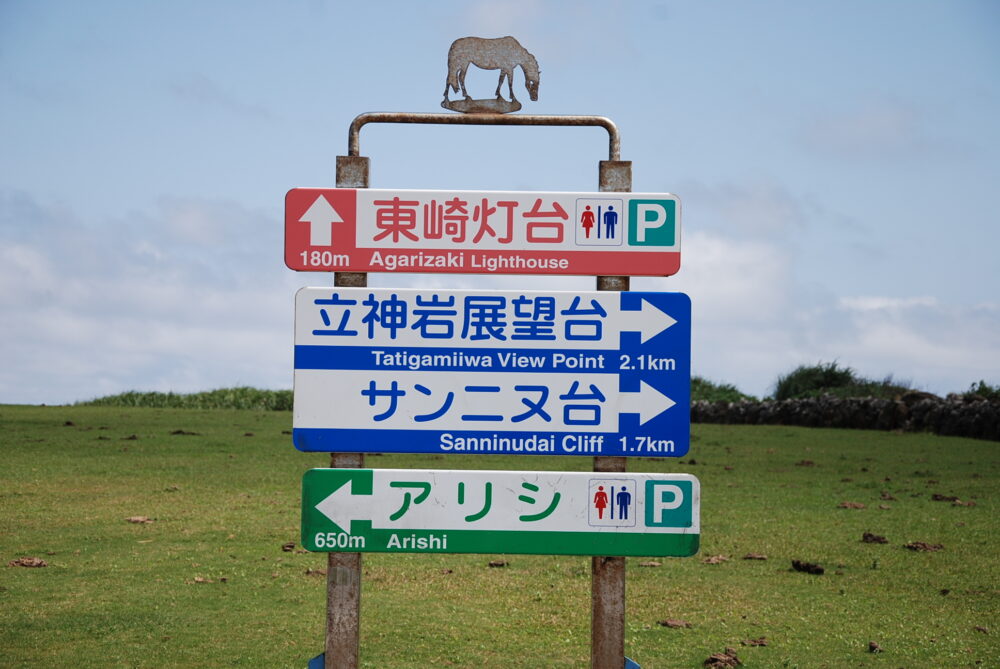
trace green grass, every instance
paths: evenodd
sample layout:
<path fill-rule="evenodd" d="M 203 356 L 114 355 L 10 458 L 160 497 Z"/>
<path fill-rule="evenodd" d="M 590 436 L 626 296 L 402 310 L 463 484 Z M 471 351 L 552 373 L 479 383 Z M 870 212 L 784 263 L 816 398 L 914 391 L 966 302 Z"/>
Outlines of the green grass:
<path fill-rule="evenodd" d="M 169 392 L 149 392 L 131 391 L 78 403 L 78 406 L 136 407 L 190 409 L 231 409 L 288 411 L 292 409 L 292 390 L 269 391 L 248 387 L 236 387 L 196 393 L 184 394 Z"/>
<path fill-rule="evenodd" d="M 298 541 L 300 482 L 305 469 L 326 465 L 327 456 L 294 451 L 288 412 L 98 407 L 0 407 L 0 666 L 151 667 L 300 667 L 323 647 L 325 579 L 306 572 L 325 567 L 325 555 L 281 551 L 283 542 Z M 642 559 L 628 559 L 626 653 L 645 667 L 699 667 L 708 655 L 733 645 L 746 667 L 997 667 L 1000 599 L 996 443 L 927 435 L 796 428 L 695 425 L 691 453 L 683 459 L 632 459 L 629 470 L 693 472 L 702 481 L 702 552 L 694 558 L 660 560 L 660 567 L 641 567 Z M 583 667 L 589 662 L 590 559 L 555 556 L 507 556 L 510 567 L 491 570 L 488 555 L 368 555 L 364 556 L 361 642 L 363 667 Z M 368 456 L 372 467 L 587 470 L 590 458 L 414 455 Z M 819 577 L 790 570 L 791 559 L 821 563 L 827 572 Z M 7 562 L 25 555 L 44 558 L 48 568 L 7 567 Z M 902 547 L 913 540 L 945 545 L 940 552 L 916 553 Z M 667 629 L 656 622 L 670 617 L 687 620 L 691 629 Z M 931 500 L 933 493 L 957 496 L 975 507 Z M 888 537 L 888 544 L 861 543 L 865 530 Z M 743 647 L 739 641 L 767 637 L 767 647 Z M 134 525 L 125 518 L 142 515 L 156 520 Z M 869 655 L 867 642 L 876 641 L 885 652 Z M 844 501 L 864 503 L 865 509 L 837 508 Z M 730 558 L 716 565 L 701 561 L 716 554 Z M 766 554 L 767 561 L 742 560 L 750 552 Z"/>

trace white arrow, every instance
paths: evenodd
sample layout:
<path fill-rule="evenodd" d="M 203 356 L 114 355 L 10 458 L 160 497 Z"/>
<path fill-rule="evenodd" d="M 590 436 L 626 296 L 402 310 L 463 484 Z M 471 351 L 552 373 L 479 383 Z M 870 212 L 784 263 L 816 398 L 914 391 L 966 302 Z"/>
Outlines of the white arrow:
<path fill-rule="evenodd" d="M 321 193 L 298 221 L 303 222 L 310 222 L 310 246 L 332 246 L 332 229 L 334 223 L 342 223 L 343 220 L 337 211 Z"/>
<path fill-rule="evenodd" d="M 345 532 L 350 532 L 350 526 L 351 520 L 372 520 L 370 496 L 356 496 L 351 492 L 354 479 L 351 478 L 314 507 Z"/>
<path fill-rule="evenodd" d="M 640 425 L 643 425 L 672 407 L 676 402 L 664 395 L 655 388 L 640 380 L 640 390 L 636 392 L 623 392 L 622 395 L 631 396 L 631 399 L 626 399 L 627 405 L 621 409 L 619 413 L 639 413 Z"/>
<path fill-rule="evenodd" d="M 641 335 L 641 343 L 645 343 L 650 339 L 677 323 L 677 320 L 672 317 L 657 306 L 642 298 L 640 305 L 640 310 L 634 311 L 619 310 L 619 314 L 622 324 L 620 332 L 639 331 Z"/>

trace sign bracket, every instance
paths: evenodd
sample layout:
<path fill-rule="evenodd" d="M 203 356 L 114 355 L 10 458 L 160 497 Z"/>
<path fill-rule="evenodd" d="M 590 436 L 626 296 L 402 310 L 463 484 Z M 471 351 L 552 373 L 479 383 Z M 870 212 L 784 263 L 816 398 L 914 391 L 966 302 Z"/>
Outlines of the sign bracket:
<path fill-rule="evenodd" d="M 348 147 L 348 157 L 358 157 L 360 153 L 360 131 L 364 125 L 373 123 L 392 124 L 419 124 L 541 126 L 602 127 L 607 130 L 609 137 L 609 161 L 618 162 L 620 157 L 620 134 L 614 122 L 604 116 L 574 115 L 511 115 L 496 113 L 458 114 L 397 112 L 369 112 L 358 115 L 352 122 L 349 130 Z M 627 160 L 629 167 L 629 176 L 631 162 Z"/>

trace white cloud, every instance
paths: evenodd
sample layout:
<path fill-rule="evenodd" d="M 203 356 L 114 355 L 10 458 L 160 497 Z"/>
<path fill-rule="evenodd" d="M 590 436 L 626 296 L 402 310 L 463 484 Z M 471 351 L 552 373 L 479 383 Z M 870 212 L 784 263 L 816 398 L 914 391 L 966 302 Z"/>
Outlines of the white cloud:
<path fill-rule="evenodd" d="M 130 389 L 192 391 L 244 383 L 268 387 L 290 387 L 293 275 L 283 267 L 280 222 L 230 203 L 171 200 L 151 213 L 89 229 L 72 218 L 46 208 L 0 207 L 0 301 L 9 317 L 0 322 L 0 347 L 4 359 L 0 369 L 0 402 L 62 403 Z M 208 233 L 199 240 L 197 230 Z M 12 197 L 0 200 L 9 206 Z"/>
<path fill-rule="evenodd" d="M 0 328 L 0 402 L 63 403 L 133 389 L 189 392 L 242 384 L 274 388 L 291 387 L 293 296 L 297 286 L 331 284 L 331 276 L 292 273 L 283 266 L 280 217 L 247 210 L 230 202 L 175 200 L 161 202 L 143 214 L 89 229 L 65 211 L 0 196 Z M 832 288 L 802 285 L 793 250 L 780 236 L 752 238 L 703 229 L 685 234 L 682 270 L 675 278 L 632 278 L 632 290 L 684 291 L 693 298 L 693 372 L 760 396 L 769 393 L 775 378 L 799 365 L 835 360 L 873 379 L 890 374 L 938 394 L 965 389 L 978 379 L 1000 384 L 1000 304 L 950 305 L 930 296 L 837 295 Z M 565 290 L 594 290 L 594 277 L 510 277 L 471 275 L 372 275 L 370 286 L 401 286 Z"/>
<path fill-rule="evenodd" d="M 53 274 L 48 258 L 38 249 L 16 242 L 10 241 L 0 248 L 0 303 L 7 309 L 21 303 L 25 296 L 25 287 L 33 287 L 37 289 L 47 283 Z"/>
<path fill-rule="evenodd" d="M 678 275 L 665 281 L 662 289 L 679 289 L 690 294 L 696 308 L 709 322 L 756 323 L 773 321 L 785 311 L 790 300 L 791 270 L 788 254 L 774 243 L 736 239 L 715 233 L 695 232 L 685 236 L 683 243 L 682 268 Z"/>
<path fill-rule="evenodd" d="M 894 298 L 874 296 L 841 297 L 838 302 L 840 307 L 849 311 L 868 312 L 873 312 L 905 309 L 913 307 L 934 307 L 938 305 L 938 300 L 930 296 L 902 298 Z"/>
<path fill-rule="evenodd" d="M 995 384 L 1000 381 L 1000 305 L 946 305 L 933 298 L 919 297 L 899 299 L 867 296 L 863 298 L 844 298 L 830 316 L 842 318 L 844 337 L 842 341 L 843 359 L 866 375 L 875 376 L 890 374 L 911 380 L 919 387 L 924 387 L 939 394 L 966 389 L 971 383 L 983 379 Z"/>
<path fill-rule="evenodd" d="M 669 279 L 632 279 L 634 290 L 681 290 L 691 295 L 693 311 L 692 373 L 736 386 L 757 396 L 769 394 L 777 377 L 799 366 L 836 361 L 869 378 L 880 379 L 890 375 L 937 394 L 961 391 L 980 379 L 1000 384 L 1000 305 L 946 305 L 931 296 L 890 297 L 874 295 L 838 296 L 828 289 L 802 287 L 792 259 L 795 252 L 776 242 L 752 242 L 715 233 L 699 232 L 686 235 L 682 271 Z"/>
<path fill-rule="evenodd" d="M 774 242 L 750 241 L 709 232 L 693 232 L 684 237 L 682 268 L 678 275 L 665 279 L 632 279 L 632 290 L 665 290 L 686 292 L 692 299 L 692 369 L 694 374 L 719 382 L 733 383 L 745 391 L 759 395 L 766 394 L 770 382 L 788 363 L 795 336 L 792 319 L 795 312 L 792 270 L 789 252 Z"/>
<path fill-rule="evenodd" d="M 724 183 L 712 186 L 696 182 L 688 182 L 681 185 L 682 203 L 685 209 L 695 212 L 705 221 L 695 219 L 699 224 L 709 223 L 713 228 L 722 227 L 729 235 L 743 237 L 781 239 L 807 227 L 817 214 L 815 206 L 791 195 L 778 183 L 762 180 L 753 183 L 743 184 Z M 686 216 L 686 221 L 690 221 L 690 216 Z"/>

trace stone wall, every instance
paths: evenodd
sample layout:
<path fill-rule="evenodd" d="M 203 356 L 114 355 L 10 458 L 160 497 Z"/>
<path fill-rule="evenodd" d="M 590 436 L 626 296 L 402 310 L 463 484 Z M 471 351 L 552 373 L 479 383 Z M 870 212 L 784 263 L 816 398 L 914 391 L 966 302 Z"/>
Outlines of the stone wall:
<path fill-rule="evenodd" d="M 774 424 L 799 426 L 913 431 L 1000 441 L 1000 402 L 990 401 L 976 395 L 966 396 L 951 395 L 943 399 L 932 394 L 912 391 L 893 399 L 861 398 L 839 398 L 831 395 L 802 399 L 725 402 L 694 401 L 691 407 L 691 420 L 695 423 L 770 425 Z"/>

